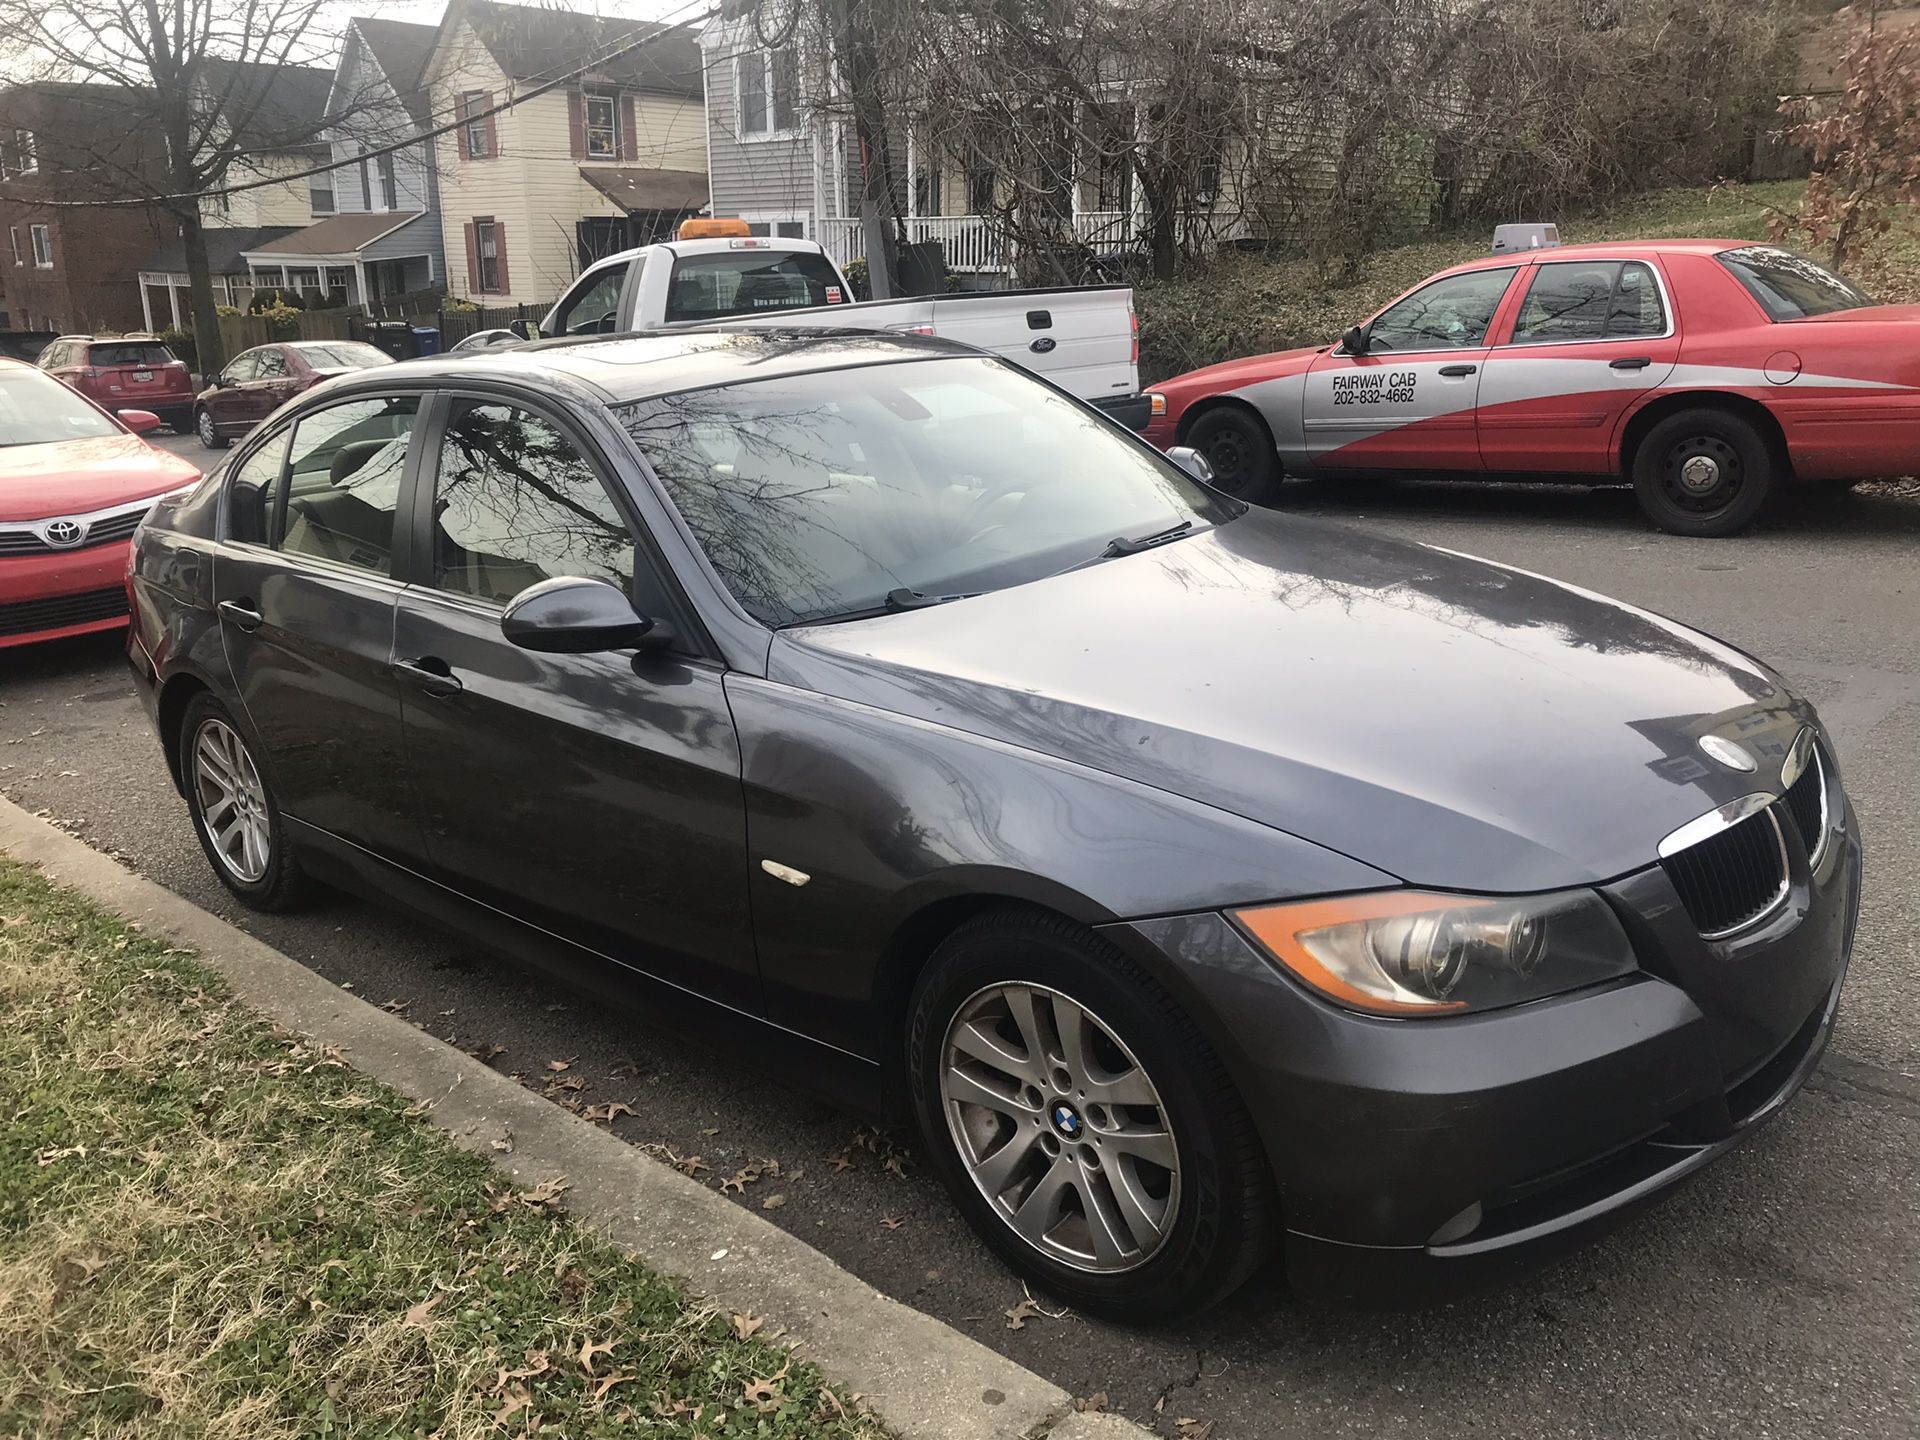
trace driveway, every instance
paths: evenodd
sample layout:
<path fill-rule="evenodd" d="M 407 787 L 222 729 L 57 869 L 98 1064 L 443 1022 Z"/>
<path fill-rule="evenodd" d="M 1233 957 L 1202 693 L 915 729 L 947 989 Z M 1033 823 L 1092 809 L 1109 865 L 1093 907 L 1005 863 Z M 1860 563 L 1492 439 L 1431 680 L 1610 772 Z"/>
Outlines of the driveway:
<path fill-rule="evenodd" d="M 1181 1437 L 1409 1436 L 1912 1437 L 1920 1423 L 1920 1021 L 1909 991 L 1920 978 L 1920 842 L 1920 495 L 1811 496 L 1769 530 L 1735 541 L 1693 541 L 1648 532 L 1624 493 L 1407 484 L 1363 491 L 1291 486 L 1287 506 L 1541 570 L 1693 622 L 1768 659 L 1815 697 L 1829 722 L 1869 846 L 1869 874 L 1854 966 L 1829 1063 L 1782 1118 L 1650 1215 L 1582 1253 L 1507 1290 L 1416 1313 L 1365 1314 L 1300 1307 L 1267 1275 L 1224 1310 L 1180 1329 L 1133 1331 L 1043 1312 L 1010 1329 L 1021 1286 L 973 1240 L 913 1157 L 910 1136 L 875 1135 L 741 1062 L 571 1000 L 432 930 L 341 897 L 299 917 L 255 917 L 231 905 L 206 868 L 111 640 L 7 655 L 0 670 L 0 789 L 362 995 L 479 1054 L 564 1104 L 632 1106 L 612 1121 L 616 1133 L 734 1193 L 882 1289 L 963 1329 L 1073 1390 Z M 203 460 L 192 440 L 165 444 Z"/>

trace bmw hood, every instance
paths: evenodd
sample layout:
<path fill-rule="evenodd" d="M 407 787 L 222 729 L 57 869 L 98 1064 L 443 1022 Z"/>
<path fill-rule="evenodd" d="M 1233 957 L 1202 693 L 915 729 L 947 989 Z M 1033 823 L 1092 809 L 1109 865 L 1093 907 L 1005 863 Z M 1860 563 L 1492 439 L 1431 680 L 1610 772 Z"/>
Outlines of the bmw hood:
<path fill-rule="evenodd" d="M 780 632 L 769 657 L 771 678 L 1044 754 L 1188 797 L 1326 846 L 1419 886 L 1518 892 L 1600 882 L 1654 863 L 1659 839 L 1690 819 L 1757 789 L 1775 789 L 1788 746 L 1812 713 L 1767 670 L 1735 649 L 1648 612 L 1488 561 L 1256 510 L 1215 531 L 1021 587 L 890 617 Z M 1714 760 L 1698 743 L 1707 734 L 1732 740 L 1752 771 Z"/>

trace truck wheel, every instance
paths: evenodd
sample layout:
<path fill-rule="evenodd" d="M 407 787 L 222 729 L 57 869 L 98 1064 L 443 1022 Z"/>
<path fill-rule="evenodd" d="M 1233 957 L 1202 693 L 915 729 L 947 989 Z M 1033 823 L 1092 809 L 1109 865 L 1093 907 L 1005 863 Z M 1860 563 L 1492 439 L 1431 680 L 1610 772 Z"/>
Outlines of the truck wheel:
<path fill-rule="evenodd" d="M 1251 1119 L 1217 1055 L 1169 995 L 1114 947 L 1061 917 L 1011 909 L 983 914 L 959 928 L 937 949 L 915 989 L 907 1039 L 911 1094 L 926 1150 L 959 1207 L 983 1240 L 1019 1273 L 1086 1313 L 1133 1321 L 1161 1321 L 1205 1308 L 1230 1294 L 1254 1271 L 1278 1230 L 1271 1178 Z"/>
<path fill-rule="evenodd" d="M 1282 475 L 1272 437 L 1260 420 L 1238 406 L 1224 405 L 1207 410 L 1189 428 L 1184 440 L 1205 455 L 1214 470 L 1213 487 L 1248 503 L 1268 504 L 1276 497 Z"/>
<path fill-rule="evenodd" d="M 1657 423 L 1644 438 L 1635 456 L 1632 477 L 1638 503 L 1650 520 L 1669 533 L 1702 537 L 1729 537 L 1749 527 L 1779 489 L 1775 456 L 1764 435 L 1746 418 L 1727 410 L 1705 407 L 1676 413 Z"/>

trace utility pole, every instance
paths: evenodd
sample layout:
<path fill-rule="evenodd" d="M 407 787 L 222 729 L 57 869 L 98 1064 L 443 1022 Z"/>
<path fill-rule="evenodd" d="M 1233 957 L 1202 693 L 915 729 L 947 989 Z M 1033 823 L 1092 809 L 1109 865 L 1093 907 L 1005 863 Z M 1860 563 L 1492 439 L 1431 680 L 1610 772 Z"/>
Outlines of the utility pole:
<path fill-rule="evenodd" d="M 830 63 L 839 68 L 853 112 L 854 128 L 861 152 L 862 190 L 860 211 L 872 299 L 893 299 L 897 293 L 899 221 L 893 178 L 892 154 L 884 104 L 881 67 L 873 43 L 873 9 L 886 0 L 825 0 L 834 54 Z"/>

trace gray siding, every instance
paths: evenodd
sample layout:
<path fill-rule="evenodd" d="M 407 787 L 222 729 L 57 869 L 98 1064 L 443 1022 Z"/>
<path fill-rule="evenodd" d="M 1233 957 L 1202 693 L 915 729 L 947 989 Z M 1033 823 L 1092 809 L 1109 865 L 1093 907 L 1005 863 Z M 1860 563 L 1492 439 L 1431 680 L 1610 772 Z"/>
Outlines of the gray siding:
<path fill-rule="evenodd" d="M 814 208 L 812 146 L 809 138 L 749 139 L 738 135 L 734 58 L 740 47 L 723 39 L 705 51 L 706 114 L 709 149 L 709 177 L 713 215 L 724 216 L 750 212 L 778 212 L 806 218 Z"/>

